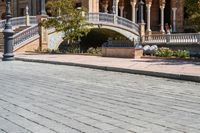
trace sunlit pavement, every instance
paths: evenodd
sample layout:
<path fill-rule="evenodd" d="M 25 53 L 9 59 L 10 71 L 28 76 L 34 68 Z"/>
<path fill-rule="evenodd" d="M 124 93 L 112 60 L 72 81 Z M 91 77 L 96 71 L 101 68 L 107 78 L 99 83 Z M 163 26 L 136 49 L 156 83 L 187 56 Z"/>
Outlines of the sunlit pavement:
<path fill-rule="evenodd" d="M 0 132 L 5 133 L 27 133 L 31 132 L 38 133 L 49 133 L 53 132 L 62 133 L 78 133 L 82 132 L 91 133 L 126 133 L 130 132 L 137 133 L 200 133 L 200 85 L 199 83 L 176 80 L 146 76 L 106 71 L 77 67 L 73 67 L 69 66 L 26 62 L 17 61 L 9 62 L 0 62 Z"/>

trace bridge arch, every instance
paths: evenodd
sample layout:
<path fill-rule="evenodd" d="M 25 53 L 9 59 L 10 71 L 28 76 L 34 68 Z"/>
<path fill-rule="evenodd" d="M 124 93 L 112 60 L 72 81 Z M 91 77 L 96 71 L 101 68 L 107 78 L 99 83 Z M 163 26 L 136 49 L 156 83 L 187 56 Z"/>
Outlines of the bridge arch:
<path fill-rule="evenodd" d="M 64 34 L 63 32 L 59 32 L 51 31 L 50 33 L 49 31 L 48 38 L 48 48 L 51 49 L 57 49 L 59 45 L 63 42 L 63 38 Z M 107 25 L 102 25 L 101 24 L 100 29 L 107 29 L 118 33 L 122 35 L 131 41 L 133 40 L 137 40 L 139 36 L 137 34 L 133 34 L 133 33 L 124 29 L 119 28 L 119 27 Z M 97 25 L 93 25 L 92 27 L 88 27 L 91 29 L 95 29 L 99 28 L 99 25 L 95 24 Z"/>
<path fill-rule="evenodd" d="M 99 28 L 108 29 L 119 33 L 126 37 L 130 40 L 137 40 L 139 37 L 139 26 L 131 21 L 127 19 L 117 16 L 112 15 L 114 14 L 100 13 L 89 13 L 86 17 L 88 22 L 93 24 L 93 26 L 87 27 L 92 29 L 95 28 Z M 49 30 L 48 39 L 48 48 L 53 49 L 57 49 L 58 47 L 63 41 L 62 37 L 64 36 L 64 33 L 60 32 L 59 33 L 55 32 L 55 30 L 51 29 L 53 30 Z"/>

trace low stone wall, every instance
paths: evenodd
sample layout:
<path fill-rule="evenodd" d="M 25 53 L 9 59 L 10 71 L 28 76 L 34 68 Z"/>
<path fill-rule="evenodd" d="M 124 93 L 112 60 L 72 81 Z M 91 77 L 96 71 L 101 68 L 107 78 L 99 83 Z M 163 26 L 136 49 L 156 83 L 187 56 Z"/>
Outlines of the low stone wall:
<path fill-rule="evenodd" d="M 141 58 L 143 55 L 143 49 L 129 48 L 124 48 L 118 47 L 120 48 L 116 47 L 113 48 L 109 47 L 102 47 L 102 56 L 107 57 L 113 57 L 128 58 Z"/>
<path fill-rule="evenodd" d="M 15 52 L 25 52 L 30 51 L 34 52 L 35 50 L 39 48 L 39 42 L 40 44 L 39 39 L 36 39 L 23 46 L 15 50 Z"/>

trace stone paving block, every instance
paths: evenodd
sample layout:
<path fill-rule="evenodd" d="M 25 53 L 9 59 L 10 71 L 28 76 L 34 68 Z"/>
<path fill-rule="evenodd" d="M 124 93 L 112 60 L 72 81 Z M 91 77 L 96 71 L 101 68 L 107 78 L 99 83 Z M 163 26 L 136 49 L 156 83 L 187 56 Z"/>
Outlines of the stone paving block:
<path fill-rule="evenodd" d="M 196 133 L 200 132 L 200 105 L 200 88 L 199 83 L 187 82 L 166 79 L 112 72 L 73 67 L 34 63 L 28 63 L 15 61 L 13 62 L 0 62 L 0 122 L 7 123 L 3 128 L 12 130 L 16 128 L 18 130 L 37 133 L 59 132 L 76 133 L 80 132 L 93 133 L 124 133 L 128 132 L 147 133 Z M 19 125 L 17 128 L 15 124 Z"/>

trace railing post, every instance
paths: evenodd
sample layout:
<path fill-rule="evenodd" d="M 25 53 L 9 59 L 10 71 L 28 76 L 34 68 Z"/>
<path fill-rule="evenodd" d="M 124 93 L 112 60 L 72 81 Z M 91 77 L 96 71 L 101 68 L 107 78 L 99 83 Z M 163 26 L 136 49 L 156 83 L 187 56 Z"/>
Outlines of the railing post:
<path fill-rule="evenodd" d="M 200 31 L 197 36 L 197 43 L 200 44 Z"/>
<path fill-rule="evenodd" d="M 166 35 L 166 42 L 167 44 L 170 43 L 170 34 L 166 34 L 165 37 Z"/>
<path fill-rule="evenodd" d="M 26 26 L 30 26 L 30 22 L 29 9 L 27 4 L 26 9 Z"/>

